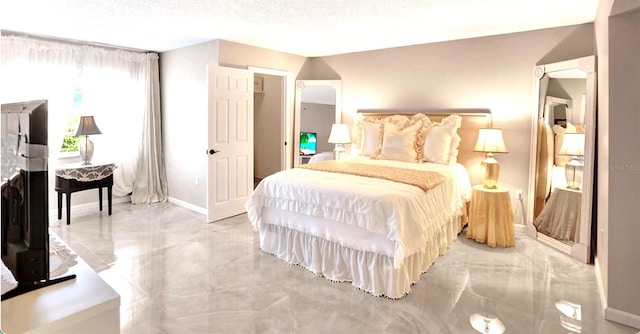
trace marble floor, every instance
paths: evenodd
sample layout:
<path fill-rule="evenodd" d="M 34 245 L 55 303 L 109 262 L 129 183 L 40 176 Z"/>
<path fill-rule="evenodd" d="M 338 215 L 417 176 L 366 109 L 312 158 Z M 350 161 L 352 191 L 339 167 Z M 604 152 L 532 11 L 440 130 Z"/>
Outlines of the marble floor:
<path fill-rule="evenodd" d="M 258 235 L 252 229 L 245 214 L 207 225 L 204 216 L 169 203 L 159 203 L 148 205 L 114 204 L 112 217 L 95 209 L 72 210 L 72 223 L 68 226 L 54 217 L 50 221 L 51 230 L 63 240 L 121 295 L 121 333 L 450 333 L 500 333 L 502 327 L 505 333 L 638 333 L 633 329 L 604 320 L 593 266 L 583 264 L 523 235 L 516 235 L 516 248 L 493 249 L 461 236 L 446 254 L 440 257 L 404 299 L 396 300 L 374 297 L 345 283 L 335 283 L 314 275 L 301 267 L 293 266 L 260 251 Z"/>

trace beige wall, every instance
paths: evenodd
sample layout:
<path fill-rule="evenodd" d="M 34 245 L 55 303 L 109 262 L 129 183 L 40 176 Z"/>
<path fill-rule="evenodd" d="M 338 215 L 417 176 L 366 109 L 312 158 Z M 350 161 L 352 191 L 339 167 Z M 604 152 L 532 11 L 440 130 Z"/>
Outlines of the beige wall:
<path fill-rule="evenodd" d="M 312 103 L 301 103 L 300 132 L 313 132 L 317 133 L 317 153 L 330 152 L 334 150 L 334 145 L 327 142 L 331 131 L 332 125 L 335 121 L 335 105 L 320 104 Z"/>
<path fill-rule="evenodd" d="M 284 121 L 281 116 L 282 104 L 282 78 L 277 76 L 260 74 L 264 79 L 264 93 L 258 93 L 254 94 L 254 177 L 263 178 L 276 172 L 281 170 L 280 155 L 280 150 L 282 142 L 281 133 L 281 129 L 284 125 Z"/>
<path fill-rule="evenodd" d="M 614 0 L 600 0 L 596 17 L 594 24 L 597 47 L 597 70 L 598 74 L 597 119 L 598 132 L 597 137 L 597 164 L 596 168 L 597 186 L 594 190 L 596 196 L 594 205 L 597 211 L 597 238 L 596 249 L 597 255 L 595 260 L 596 268 L 600 277 L 603 301 L 603 306 L 607 305 L 608 288 L 608 246 L 609 242 L 608 223 L 609 198 L 607 189 L 609 189 L 608 172 L 609 150 L 609 72 L 608 17 Z"/>
<path fill-rule="evenodd" d="M 413 46 L 332 56 L 314 60 L 313 73 L 315 79 L 326 79 L 338 76 L 342 79 L 342 97 L 343 122 L 351 123 L 357 110 L 364 108 L 420 108 L 424 109 L 453 108 L 490 108 L 494 117 L 494 127 L 503 128 L 504 137 L 509 153 L 496 155 L 501 165 L 500 185 L 510 189 L 517 222 L 522 222 L 523 209 L 515 200 L 515 189 L 523 189 L 527 195 L 532 106 L 533 102 L 533 69 L 535 65 L 586 56 L 595 54 L 595 50 L 592 24 L 576 26 Z"/>
<path fill-rule="evenodd" d="M 608 307 L 605 314 L 607 318 L 618 321 L 620 317 L 627 320 L 627 324 L 640 328 L 640 290 L 637 283 L 640 276 L 640 244 L 637 239 L 640 234 L 640 211 L 637 206 L 640 195 L 640 151 L 637 146 L 640 141 L 640 94 L 640 63 L 637 58 L 640 53 L 640 2 L 615 1 L 614 12 L 619 5 L 626 10 L 609 18 L 608 48 L 608 74 L 609 78 L 608 87 L 608 140 L 609 156 L 607 168 L 608 178 L 608 187 L 600 190 L 608 192 L 608 281 Z M 626 5 L 635 3 L 635 7 Z"/>

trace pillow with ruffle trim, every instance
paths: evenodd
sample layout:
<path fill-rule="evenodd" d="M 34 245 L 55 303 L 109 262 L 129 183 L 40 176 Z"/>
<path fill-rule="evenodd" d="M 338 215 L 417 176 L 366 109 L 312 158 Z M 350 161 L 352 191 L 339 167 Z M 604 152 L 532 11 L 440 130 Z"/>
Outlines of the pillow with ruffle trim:
<path fill-rule="evenodd" d="M 457 162 L 458 149 L 461 139 L 457 132 L 461 125 L 461 117 L 458 115 L 451 115 L 444 118 L 438 123 L 433 122 L 423 129 L 421 136 L 424 136 L 422 149 L 423 153 L 422 162 L 430 162 L 442 164 L 449 164 Z"/>
<path fill-rule="evenodd" d="M 384 130 L 382 144 L 380 151 L 376 158 L 386 160 L 394 160 L 399 161 L 414 162 L 418 161 L 417 153 L 415 149 L 415 142 L 418 133 L 422 127 L 422 123 L 421 121 L 407 127 L 403 128 L 391 122 L 384 122 Z"/>

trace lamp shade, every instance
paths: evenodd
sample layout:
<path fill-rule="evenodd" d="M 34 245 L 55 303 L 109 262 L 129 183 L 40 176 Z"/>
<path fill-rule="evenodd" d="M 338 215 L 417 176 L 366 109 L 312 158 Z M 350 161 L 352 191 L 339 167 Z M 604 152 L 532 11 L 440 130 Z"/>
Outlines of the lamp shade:
<path fill-rule="evenodd" d="M 101 132 L 98 128 L 94 120 L 93 116 L 82 116 L 80 119 L 77 131 L 75 135 L 75 136 L 84 135 L 88 135 L 101 134 Z"/>
<path fill-rule="evenodd" d="M 478 139 L 475 146 L 474 151 L 482 152 L 501 153 L 506 153 L 508 152 L 504 143 L 501 129 L 491 128 L 487 128 L 483 129 L 479 129 Z"/>
<path fill-rule="evenodd" d="M 577 156 L 584 156 L 585 136 L 583 133 L 565 133 L 562 144 L 560 149 L 559 154 Z"/>
<path fill-rule="evenodd" d="M 349 128 L 347 124 L 333 124 L 332 127 L 328 142 L 334 144 L 346 144 L 351 143 L 351 140 L 349 132 Z"/>

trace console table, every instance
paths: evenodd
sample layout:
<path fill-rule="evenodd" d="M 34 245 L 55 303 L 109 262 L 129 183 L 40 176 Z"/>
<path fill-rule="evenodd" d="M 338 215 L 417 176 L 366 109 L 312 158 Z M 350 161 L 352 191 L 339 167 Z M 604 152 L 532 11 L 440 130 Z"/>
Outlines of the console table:
<path fill-rule="evenodd" d="M 62 219 L 62 193 L 66 194 L 66 203 L 67 225 L 71 224 L 70 223 L 71 193 L 91 189 L 98 189 L 99 193 L 99 208 L 102 212 L 102 188 L 106 187 L 108 191 L 108 214 L 112 215 L 112 199 L 113 171 L 118 167 L 112 163 L 83 165 L 82 163 L 76 163 L 58 166 L 55 171 L 56 178 L 55 183 L 55 187 L 58 197 L 58 220 Z"/>

